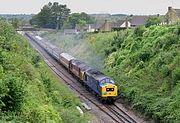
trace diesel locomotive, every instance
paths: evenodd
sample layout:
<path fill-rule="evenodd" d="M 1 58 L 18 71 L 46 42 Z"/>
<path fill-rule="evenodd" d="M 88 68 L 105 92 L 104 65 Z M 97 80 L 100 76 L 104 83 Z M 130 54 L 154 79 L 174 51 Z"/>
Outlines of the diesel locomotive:
<path fill-rule="evenodd" d="M 37 43 L 47 52 L 52 56 L 61 64 L 77 79 L 87 88 L 97 96 L 101 101 L 106 102 L 113 102 L 114 100 L 118 95 L 118 91 L 116 83 L 113 79 L 105 75 L 101 72 L 91 67 L 85 63 L 80 60 L 79 60 L 67 53 L 61 52 L 61 50 L 53 45 L 45 41 L 40 37 L 30 33 L 26 33 L 26 35 Z"/>

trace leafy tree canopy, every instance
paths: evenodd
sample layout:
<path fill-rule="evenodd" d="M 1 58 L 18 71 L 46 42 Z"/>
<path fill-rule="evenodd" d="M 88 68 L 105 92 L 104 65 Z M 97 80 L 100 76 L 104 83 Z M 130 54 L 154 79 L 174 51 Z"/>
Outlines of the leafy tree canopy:
<path fill-rule="evenodd" d="M 94 23 L 93 22 L 93 18 L 87 14 L 83 12 L 81 13 L 72 13 L 68 18 L 66 24 L 72 28 L 75 28 L 76 26 L 81 27 L 85 25 L 86 24 Z"/>
<path fill-rule="evenodd" d="M 70 9 L 69 8 L 68 9 L 66 5 L 62 5 L 57 2 L 52 3 L 50 2 L 46 5 L 44 5 L 44 6 L 38 14 L 33 17 L 30 21 L 30 24 L 40 26 L 38 27 L 51 28 L 58 28 L 56 29 L 62 28 L 63 25 L 65 20 L 67 19 L 70 13 Z"/>
<path fill-rule="evenodd" d="M 146 24 L 146 27 L 148 27 L 152 25 L 158 25 L 162 22 L 163 18 L 159 16 L 151 16 L 153 17 L 149 17 Z"/>

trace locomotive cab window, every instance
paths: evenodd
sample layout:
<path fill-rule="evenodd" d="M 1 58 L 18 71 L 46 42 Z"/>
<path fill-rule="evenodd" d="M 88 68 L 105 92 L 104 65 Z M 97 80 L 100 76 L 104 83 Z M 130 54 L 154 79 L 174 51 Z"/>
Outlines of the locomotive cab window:
<path fill-rule="evenodd" d="M 116 83 L 112 80 L 110 80 L 110 83 L 114 84 Z"/>
<path fill-rule="evenodd" d="M 107 92 L 114 91 L 114 88 L 106 88 L 106 90 Z"/>
<path fill-rule="evenodd" d="M 108 84 L 110 80 L 108 79 L 106 79 L 106 81 Z"/>
<path fill-rule="evenodd" d="M 105 84 L 105 80 L 103 80 L 102 79 L 101 84 Z"/>

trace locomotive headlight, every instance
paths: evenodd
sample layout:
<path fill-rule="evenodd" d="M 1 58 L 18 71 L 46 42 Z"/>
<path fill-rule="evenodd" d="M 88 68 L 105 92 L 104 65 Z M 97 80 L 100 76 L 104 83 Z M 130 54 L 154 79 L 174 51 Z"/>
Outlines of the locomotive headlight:
<path fill-rule="evenodd" d="M 108 94 L 106 93 L 108 92 L 104 92 L 104 95 Z"/>

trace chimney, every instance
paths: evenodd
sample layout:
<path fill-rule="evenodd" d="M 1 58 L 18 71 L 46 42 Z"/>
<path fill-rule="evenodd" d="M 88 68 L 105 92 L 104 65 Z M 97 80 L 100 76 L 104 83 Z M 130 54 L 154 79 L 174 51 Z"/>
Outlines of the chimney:
<path fill-rule="evenodd" d="M 172 7 L 168 7 L 168 11 L 171 11 L 172 9 Z"/>

